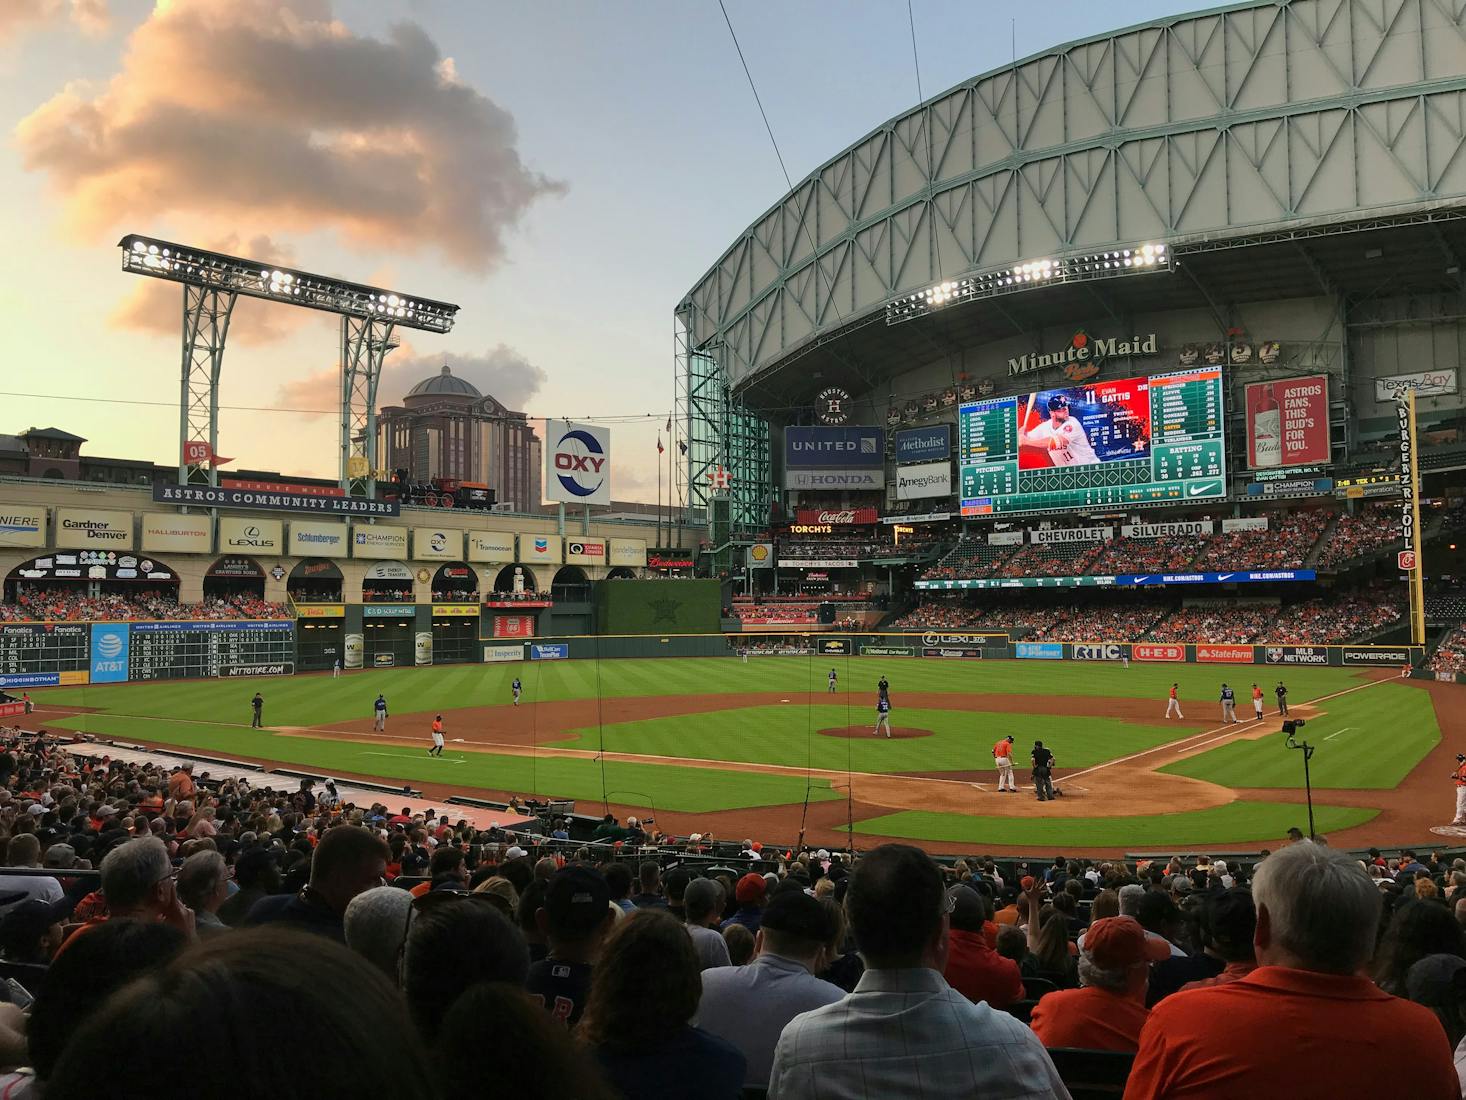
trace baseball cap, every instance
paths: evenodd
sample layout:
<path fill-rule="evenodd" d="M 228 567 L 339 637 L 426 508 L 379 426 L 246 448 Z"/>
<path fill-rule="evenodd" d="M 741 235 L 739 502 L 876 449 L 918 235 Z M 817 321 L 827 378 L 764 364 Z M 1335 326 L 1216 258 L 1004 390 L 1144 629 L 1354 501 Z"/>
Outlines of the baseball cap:
<path fill-rule="evenodd" d="M 13 906 L 0 917 L 0 947 L 8 956 L 32 949 L 48 928 L 55 924 L 65 922 L 77 904 L 75 899 L 64 897 L 56 902 L 48 902 L 37 899 L 29 899 Z"/>
<path fill-rule="evenodd" d="M 101 818 L 113 816 L 118 812 L 117 808 L 108 804 L 103 804 L 96 812 L 96 818 Z"/>
<path fill-rule="evenodd" d="M 750 904 L 762 901 L 766 893 L 767 885 L 763 876 L 751 872 L 741 877 L 737 882 L 735 888 L 735 899 L 741 904 Z"/>
<path fill-rule="evenodd" d="M 604 876 L 595 869 L 581 865 L 570 865 L 556 872 L 551 878 L 545 892 L 543 905 L 550 931 L 555 934 L 573 937 L 586 935 L 600 927 L 604 921 L 610 902 L 610 890 Z"/>
<path fill-rule="evenodd" d="M 801 890 L 788 890 L 777 893 L 770 901 L 764 912 L 760 923 L 762 928 L 785 933 L 810 941 L 823 942 L 829 937 L 831 929 L 823 904 Z"/>
<path fill-rule="evenodd" d="M 1048 400 L 1047 405 L 1050 410 L 1069 407 L 1069 401 L 1067 397 L 1062 394 L 1058 394 L 1051 396 Z"/>
<path fill-rule="evenodd" d="M 74 866 L 77 858 L 75 849 L 71 844 L 63 843 L 57 843 L 49 846 L 45 851 L 43 865 L 50 868 L 66 869 Z"/>
<path fill-rule="evenodd" d="M 964 931 L 975 932 L 981 931 L 984 921 L 984 907 L 977 892 L 965 884 L 957 884 L 948 889 L 947 894 L 952 903 L 950 922 L 952 928 Z"/>
<path fill-rule="evenodd" d="M 1105 969 L 1119 969 L 1139 963 L 1164 959 L 1170 957 L 1170 947 L 1165 941 L 1148 937 L 1140 924 L 1131 917 L 1110 917 L 1095 921 L 1085 933 L 1083 951 L 1095 965 Z"/>
<path fill-rule="evenodd" d="M 1406 979 L 1406 990 L 1409 1000 L 1429 1007 L 1444 1006 L 1460 1000 L 1466 996 L 1466 959 L 1453 954 L 1433 954 L 1420 959 L 1409 968 Z"/>
<path fill-rule="evenodd" d="M 38 802 L 27 807 L 27 812 L 31 815 L 36 817 L 45 816 L 46 808 Z"/>
<path fill-rule="evenodd" d="M 512 859 L 523 858 L 528 854 L 525 849 L 517 845 L 509 847 L 505 854 L 505 859 Z"/>

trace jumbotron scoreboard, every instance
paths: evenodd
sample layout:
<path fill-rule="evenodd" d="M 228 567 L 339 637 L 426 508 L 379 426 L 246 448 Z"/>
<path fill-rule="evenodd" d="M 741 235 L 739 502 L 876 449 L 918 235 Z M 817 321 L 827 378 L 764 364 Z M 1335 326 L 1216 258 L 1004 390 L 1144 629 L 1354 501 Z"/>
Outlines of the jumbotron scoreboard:
<path fill-rule="evenodd" d="M 295 650 L 294 622 L 287 620 L 223 620 L 91 623 L 77 622 L 0 624 L 0 688 L 24 688 L 64 685 L 117 683 L 182 678 L 287 675 L 294 672 Z"/>
<path fill-rule="evenodd" d="M 1092 383 L 961 404 L 958 411 L 958 451 L 962 516 L 1082 509 L 1223 498 L 1226 492 L 1222 375 L 1218 368 L 1208 368 Z"/>

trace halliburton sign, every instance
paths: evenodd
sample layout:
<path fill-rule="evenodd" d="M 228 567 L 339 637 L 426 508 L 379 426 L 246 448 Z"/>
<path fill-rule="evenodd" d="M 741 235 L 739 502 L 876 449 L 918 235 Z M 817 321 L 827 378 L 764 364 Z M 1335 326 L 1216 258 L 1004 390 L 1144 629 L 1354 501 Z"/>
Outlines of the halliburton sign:
<path fill-rule="evenodd" d="M 796 514 L 796 525 L 867 525 L 877 523 L 879 519 L 878 510 L 872 506 L 854 509 L 834 510 L 808 509 L 799 509 Z"/>

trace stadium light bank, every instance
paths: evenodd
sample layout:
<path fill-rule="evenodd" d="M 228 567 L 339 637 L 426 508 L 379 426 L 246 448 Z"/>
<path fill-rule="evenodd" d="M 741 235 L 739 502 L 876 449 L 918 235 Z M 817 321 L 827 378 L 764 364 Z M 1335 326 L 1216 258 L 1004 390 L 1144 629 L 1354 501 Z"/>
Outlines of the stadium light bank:
<path fill-rule="evenodd" d="M 1035 288 L 1040 285 L 1109 279 L 1171 270 L 1171 252 L 1164 243 L 1143 243 L 1136 245 L 1060 258 L 1046 257 L 942 282 L 891 301 L 886 305 L 886 323 L 890 325 L 913 319 L 954 303 L 993 297 Z"/>
<path fill-rule="evenodd" d="M 131 234 L 120 241 L 123 271 L 190 285 L 371 320 L 390 320 L 395 325 L 439 333 L 451 331 L 459 307 L 455 305 L 393 292 L 386 289 L 342 281 L 314 273 L 265 265 L 260 262 Z"/>

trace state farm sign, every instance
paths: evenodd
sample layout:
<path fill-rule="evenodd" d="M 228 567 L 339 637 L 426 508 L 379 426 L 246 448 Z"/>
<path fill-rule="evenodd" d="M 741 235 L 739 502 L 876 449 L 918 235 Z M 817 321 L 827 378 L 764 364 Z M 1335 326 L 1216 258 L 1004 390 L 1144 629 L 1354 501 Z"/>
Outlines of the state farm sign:
<path fill-rule="evenodd" d="M 1137 660 L 1144 661 L 1158 661 L 1179 662 L 1184 660 L 1185 656 L 1184 646 L 1178 645 L 1138 643 L 1132 646 L 1132 657 Z"/>
<path fill-rule="evenodd" d="M 872 506 L 863 508 L 839 510 L 799 509 L 796 513 L 796 523 L 800 525 L 866 525 L 878 522 L 878 510 Z"/>
<path fill-rule="evenodd" d="M 1204 645 L 1198 644 L 1196 648 L 1196 661 L 1206 663 L 1252 664 L 1254 660 L 1254 648 L 1250 645 L 1235 644 L 1217 645 Z"/>

